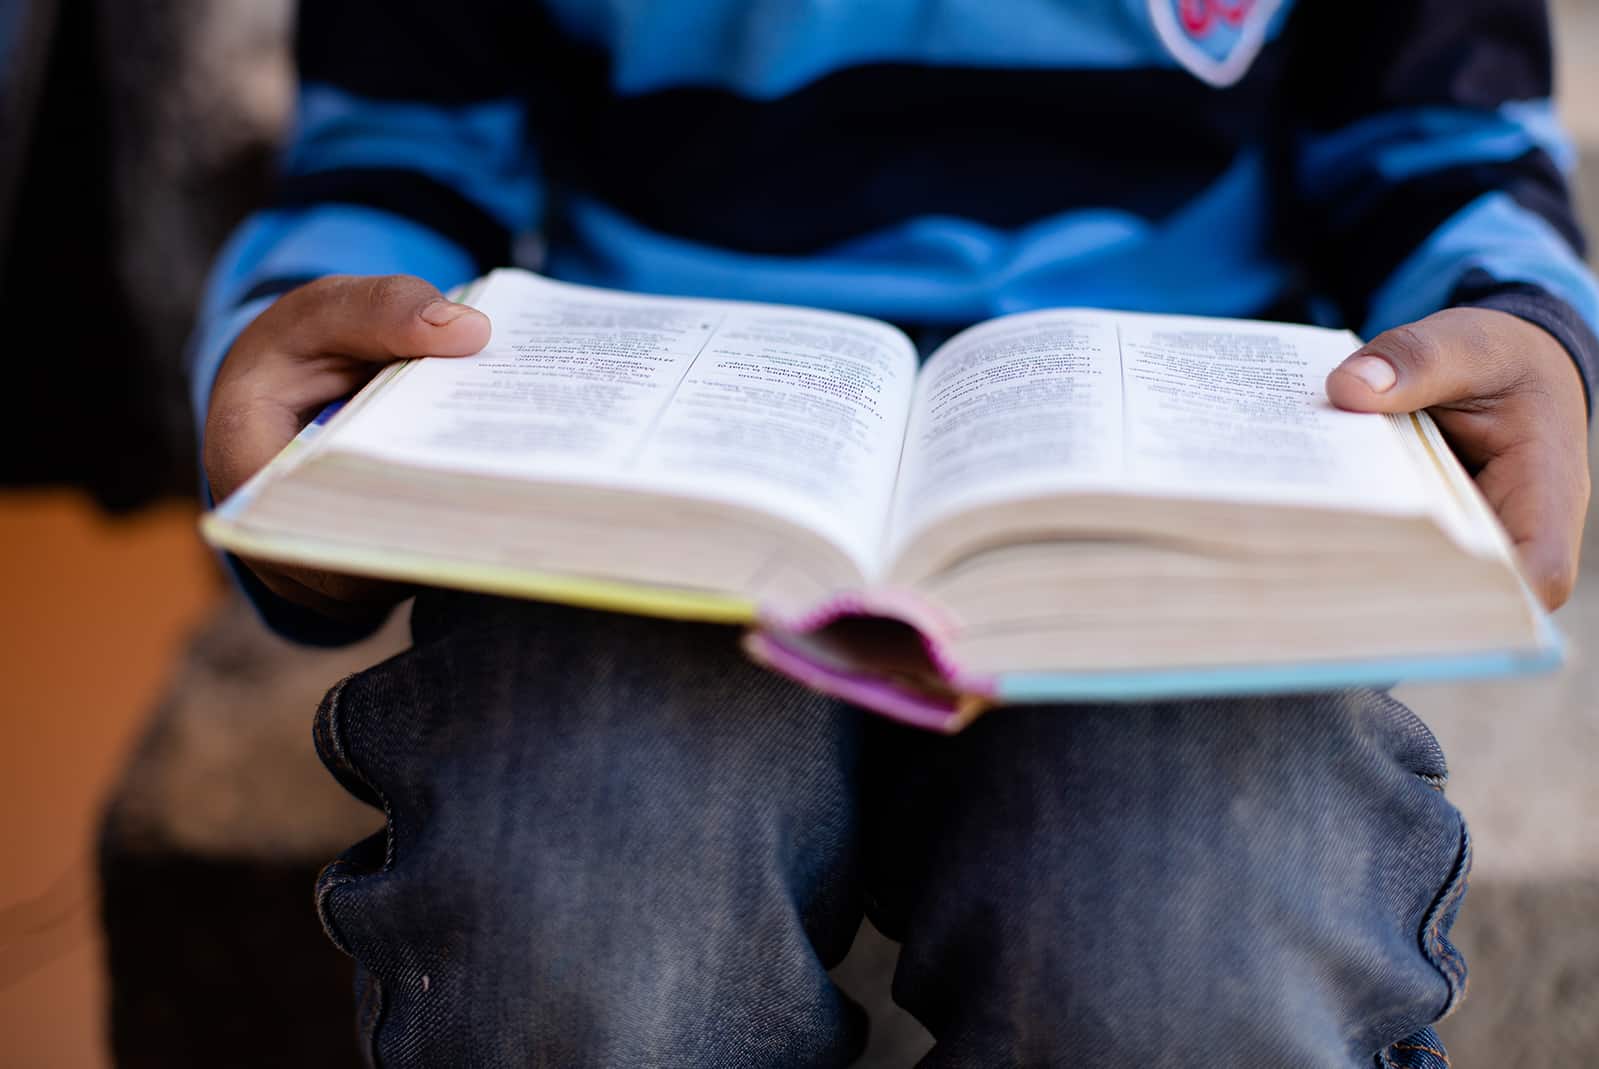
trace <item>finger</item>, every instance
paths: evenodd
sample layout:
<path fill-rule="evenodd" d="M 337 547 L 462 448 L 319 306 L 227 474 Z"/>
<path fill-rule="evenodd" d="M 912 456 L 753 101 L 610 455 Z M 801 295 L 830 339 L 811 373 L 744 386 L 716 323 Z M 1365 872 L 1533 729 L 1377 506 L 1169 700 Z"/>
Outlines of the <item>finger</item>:
<path fill-rule="evenodd" d="M 1479 310 L 1448 310 L 1382 333 L 1351 355 L 1329 374 L 1326 385 L 1329 400 L 1339 407 L 1357 411 L 1405 412 L 1466 402 L 1478 403 L 1508 393 L 1524 379 L 1527 367 L 1518 357 L 1515 333 L 1496 315 L 1482 315 Z"/>
<path fill-rule="evenodd" d="M 404 357 L 472 355 L 487 345 L 491 330 L 488 318 L 472 307 L 447 300 L 429 282 L 410 276 L 330 276 L 288 293 L 269 312 L 287 319 L 287 347 L 303 356 L 330 354 L 382 362 Z"/>
<path fill-rule="evenodd" d="M 234 406 L 213 404 L 208 414 L 203 439 L 203 463 L 214 501 L 220 504 L 255 472 L 265 467 L 300 430 L 303 422 L 294 406 L 264 398 L 251 404 Z"/>
<path fill-rule="evenodd" d="M 1479 474 L 1476 481 L 1515 545 L 1528 583 L 1547 607 L 1556 609 L 1570 597 L 1578 570 L 1582 532 L 1590 493 L 1586 468 L 1567 462 L 1563 453 L 1540 443 L 1530 443 L 1523 447 L 1494 457 Z"/>

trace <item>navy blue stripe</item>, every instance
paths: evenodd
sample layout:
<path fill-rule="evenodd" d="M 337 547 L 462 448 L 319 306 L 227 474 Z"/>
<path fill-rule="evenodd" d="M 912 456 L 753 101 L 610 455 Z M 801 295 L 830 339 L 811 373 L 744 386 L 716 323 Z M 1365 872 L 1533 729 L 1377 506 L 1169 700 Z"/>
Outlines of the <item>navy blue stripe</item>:
<path fill-rule="evenodd" d="M 271 206 L 289 208 L 332 203 L 355 204 L 395 214 L 426 227 L 457 244 L 471 257 L 480 272 L 510 263 L 512 234 L 488 212 L 451 187 L 415 171 L 393 168 L 347 168 L 289 176 L 280 181 Z"/>
<path fill-rule="evenodd" d="M 548 72 L 566 88 L 565 106 L 539 130 L 552 178 L 593 195 L 657 232 L 737 250 L 770 254 L 802 255 L 922 215 L 948 215 L 1002 227 L 1016 227 L 1069 209 L 1105 206 L 1156 220 L 1183 206 L 1224 172 L 1240 147 L 1265 136 L 1276 63 L 1270 55 L 1258 61 L 1249 78 L 1229 90 L 1213 90 L 1182 70 L 1085 70 L 972 69 L 880 64 L 839 70 L 785 96 L 763 102 L 711 87 L 678 88 L 634 96 L 612 94 L 603 70 L 569 57 L 566 72 Z"/>
<path fill-rule="evenodd" d="M 538 0 L 472 0 L 468 3 L 442 4 L 428 0 L 301 0 L 294 43 L 296 63 L 302 80 L 333 84 L 355 94 L 380 99 L 456 104 L 515 95 L 525 88 L 529 46 L 549 36 Z"/>
<path fill-rule="evenodd" d="M 1518 204 L 1546 220 L 1575 250 L 1582 250 L 1583 239 L 1558 167 L 1540 148 L 1510 161 L 1469 164 L 1427 173 L 1393 187 L 1382 188 L 1375 177 L 1370 180 L 1378 193 L 1352 212 L 1319 221 L 1324 229 L 1309 238 L 1311 267 L 1340 304 L 1349 323 L 1365 322 L 1369 299 L 1402 262 L 1453 215 L 1484 194 L 1496 190 L 1508 193 Z"/>
<path fill-rule="evenodd" d="M 1548 98 L 1552 90 L 1552 58 L 1546 5 L 1538 0 L 1349 0 L 1338 3 L 1306 0 L 1296 7 L 1286 34 L 1294 55 L 1284 90 L 1292 99 L 1295 119 L 1320 129 L 1333 129 L 1368 116 L 1400 108 L 1438 106 L 1494 109 L 1508 101 Z"/>

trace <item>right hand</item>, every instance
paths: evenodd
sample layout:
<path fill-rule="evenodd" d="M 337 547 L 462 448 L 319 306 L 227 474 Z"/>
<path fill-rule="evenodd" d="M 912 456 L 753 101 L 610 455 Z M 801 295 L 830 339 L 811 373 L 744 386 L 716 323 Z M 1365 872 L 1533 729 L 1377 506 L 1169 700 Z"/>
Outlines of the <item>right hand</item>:
<path fill-rule="evenodd" d="M 204 434 L 203 465 L 215 501 L 220 502 L 268 463 L 328 403 L 353 393 L 386 364 L 408 357 L 472 355 L 488 343 L 491 323 L 480 311 L 446 300 L 431 284 L 412 276 L 377 277 L 329 276 L 285 293 L 240 334 L 220 368 L 211 393 Z M 402 584 L 247 559 L 243 561 L 274 594 L 335 619 L 361 624 L 380 617 L 409 592 Z"/>

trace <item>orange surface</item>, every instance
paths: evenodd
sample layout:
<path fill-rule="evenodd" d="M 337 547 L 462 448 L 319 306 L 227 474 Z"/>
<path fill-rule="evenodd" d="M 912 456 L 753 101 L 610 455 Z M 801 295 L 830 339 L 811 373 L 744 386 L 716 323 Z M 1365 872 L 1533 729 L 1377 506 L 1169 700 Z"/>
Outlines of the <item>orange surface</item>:
<path fill-rule="evenodd" d="M 208 555 L 196 537 L 194 508 L 167 504 L 121 520 L 103 517 L 81 494 L 50 492 L 0 493 L 0 809 L 0 1067 L 95 1069 L 106 1065 L 101 1017 L 100 951 L 92 895 L 92 842 L 100 806 L 187 636 L 217 598 L 217 580 Z"/>

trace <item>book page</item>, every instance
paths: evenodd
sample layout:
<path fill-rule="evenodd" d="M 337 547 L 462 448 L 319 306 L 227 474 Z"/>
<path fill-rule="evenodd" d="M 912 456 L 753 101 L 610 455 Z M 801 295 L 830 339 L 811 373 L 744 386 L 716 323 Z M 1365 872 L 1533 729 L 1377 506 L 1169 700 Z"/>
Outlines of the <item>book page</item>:
<path fill-rule="evenodd" d="M 524 271 L 496 271 L 472 298 L 494 323 L 490 345 L 474 358 L 418 360 L 330 440 L 328 447 L 408 464 L 480 474 L 662 492 L 749 506 L 805 526 L 837 545 L 869 571 L 886 522 L 915 372 L 916 355 L 907 338 L 887 325 L 859 317 L 779 306 L 624 294 L 549 281 Z"/>
<path fill-rule="evenodd" d="M 1313 327 L 1184 317 L 1122 315 L 1117 320 L 1123 370 L 1127 483 L 1138 492 L 1166 496 L 1193 496 L 1382 512 L 1422 513 L 1433 501 L 1387 417 L 1338 410 L 1325 398 L 1325 377 L 1360 344 L 1350 333 Z"/>
<path fill-rule="evenodd" d="M 1100 312 L 1047 311 L 1010 316 L 975 326 L 946 342 L 924 366 L 913 402 L 895 507 L 894 540 L 948 513 L 993 501 L 1119 484 L 1124 475 L 1121 372 L 1114 321 Z"/>
<path fill-rule="evenodd" d="M 1435 511 L 1437 503 L 1386 417 L 1338 411 L 1325 399 L 1324 377 L 1359 344 L 1349 333 L 1301 326 L 1203 318 L 1062 310 L 1020 314 L 993 320 L 954 337 L 929 360 L 914 398 L 891 539 L 894 551 L 938 518 L 993 502 L 1092 491 L 1412 513 Z"/>

